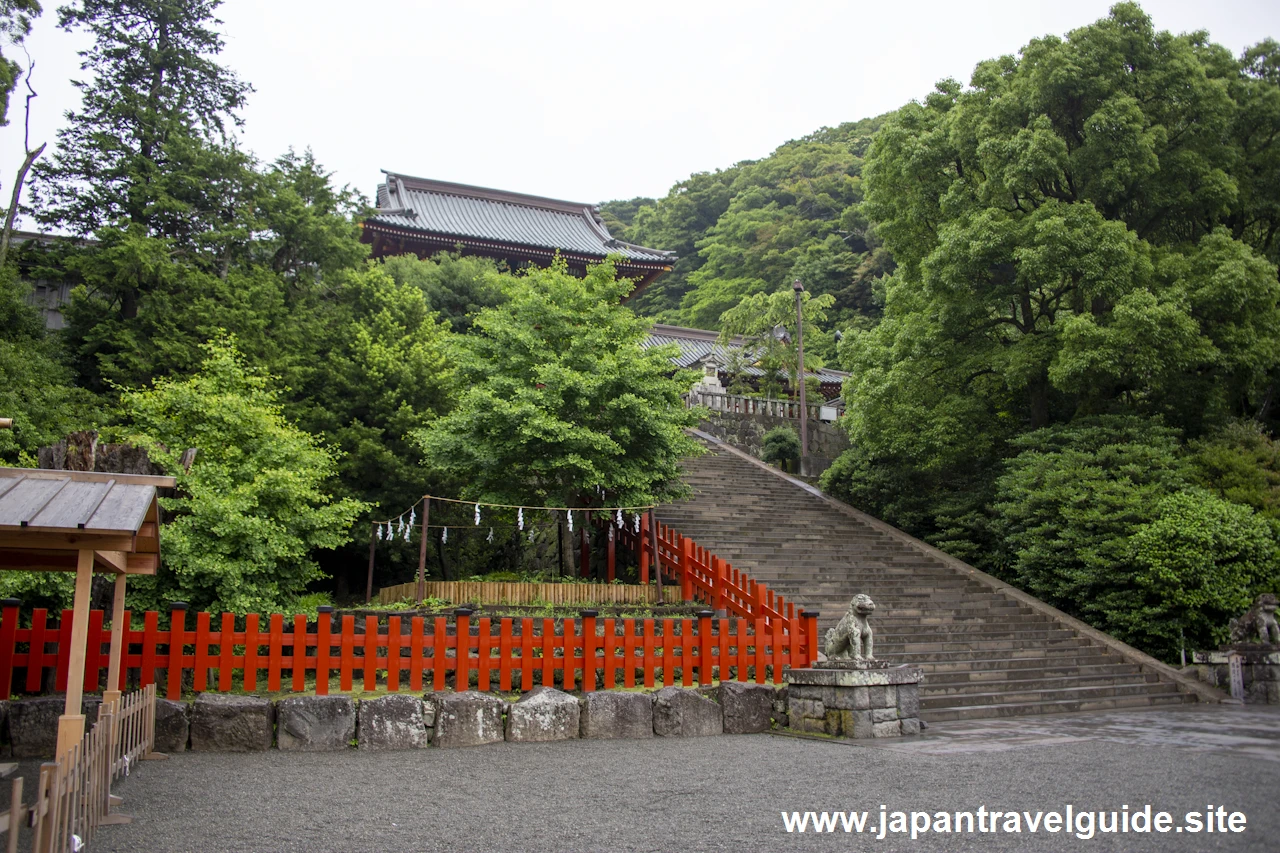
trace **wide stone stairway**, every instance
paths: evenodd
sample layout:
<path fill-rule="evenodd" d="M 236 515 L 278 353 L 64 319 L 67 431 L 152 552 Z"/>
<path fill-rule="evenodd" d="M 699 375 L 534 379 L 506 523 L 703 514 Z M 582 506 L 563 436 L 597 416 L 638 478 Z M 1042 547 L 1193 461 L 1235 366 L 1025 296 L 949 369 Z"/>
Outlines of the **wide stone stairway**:
<path fill-rule="evenodd" d="M 1013 715 L 1175 704 L 1197 701 L 1183 680 L 1139 653 L 1126 654 L 1076 630 L 1060 617 L 1043 612 L 956 565 L 913 545 L 910 539 L 846 513 L 800 485 L 719 447 L 684 464 L 693 499 L 659 509 L 659 519 L 803 608 L 820 611 L 820 629 L 834 625 L 856 593 L 867 593 L 875 602 L 875 654 L 880 659 L 919 666 L 926 673 L 921 696 L 922 718 L 930 722 Z"/>

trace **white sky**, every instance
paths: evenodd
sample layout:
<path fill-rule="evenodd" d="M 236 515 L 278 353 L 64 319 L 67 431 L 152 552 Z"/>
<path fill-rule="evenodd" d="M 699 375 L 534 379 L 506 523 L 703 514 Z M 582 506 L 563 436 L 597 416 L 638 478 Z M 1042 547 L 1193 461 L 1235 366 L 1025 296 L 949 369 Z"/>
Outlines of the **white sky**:
<path fill-rule="evenodd" d="M 372 197 L 382 170 L 588 202 L 647 195 L 659 197 L 684 176 L 767 155 L 781 143 L 825 126 L 875 115 L 927 94 L 937 80 L 951 75 L 965 82 L 977 61 L 1018 51 L 1032 37 L 1069 31 L 1106 15 L 1109 0 L 950 2 L 758 2 L 754 0 L 658 0 L 626 4 L 548 0 L 537 2 L 413 2 L 409 0 L 227 0 L 219 12 L 227 45 L 220 60 L 256 88 L 244 113 L 243 145 L 264 159 L 308 146 L 337 179 Z M 1158 28 L 1179 32 L 1203 28 L 1235 54 L 1268 36 L 1280 38 L 1280 3 L 1257 0 L 1148 0 L 1143 4 Z M 50 0 L 26 43 L 35 62 L 32 142 L 54 141 L 64 111 L 79 104 L 70 80 L 79 74 L 76 54 L 88 41 L 56 28 L 56 0 Z M 22 154 L 22 89 L 10 104 L 10 126 L 0 129 L 0 191 L 6 204 Z"/>

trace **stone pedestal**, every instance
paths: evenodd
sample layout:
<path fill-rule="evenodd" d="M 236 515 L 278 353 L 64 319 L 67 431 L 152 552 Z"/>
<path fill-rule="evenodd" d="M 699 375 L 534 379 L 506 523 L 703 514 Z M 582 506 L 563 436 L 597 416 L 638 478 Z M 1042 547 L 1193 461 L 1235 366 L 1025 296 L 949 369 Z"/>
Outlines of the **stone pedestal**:
<path fill-rule="evenodd" d="M 1194 652 L 1193 661 L 1197 677 L 1203 682 L 1228 692 L 1249 704 L 1280 704 L 1280 650 L 1277 646 L 1252 643 L 1241 643 L 1223 647 L 1217 651 Z M 1240 696 L 1232 690 L 1231 655 L 1238 655 L 1240 670 Z"/>
<path fill-rule="evenodd" d="M 918 734 L 920 730 L 919 709 L 919 686 L 922 676 L 921 670 L 906 666 L 891 668 L 861 665 L 850 662 L 826 662 L 813 668 L 789 670 L 784 676 L 788 686 L 788 720 L 791 731 L 857 738 L 879 738 Z"/>

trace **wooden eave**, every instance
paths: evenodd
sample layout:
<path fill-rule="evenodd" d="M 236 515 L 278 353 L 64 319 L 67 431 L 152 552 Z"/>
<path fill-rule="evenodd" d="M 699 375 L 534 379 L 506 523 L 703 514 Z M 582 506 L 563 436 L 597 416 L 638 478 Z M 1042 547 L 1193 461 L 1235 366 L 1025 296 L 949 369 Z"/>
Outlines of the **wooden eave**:
<path fill-rule="evenodd" d="M 176 479 L 169 477 L 28 469 L 0 468 L 0 568 L 42 571 L 75 571 L 79 551 L 92 550 L 95 571 L 134 574 L 154 574 L 159 565 L 160 543 L 157 489 L 176 487 Z"/>
<path fill-rule="evenodd" d="M 468 237 L 403 228 L 376 222 L 365 221 L 361 229 L 361 241 L 372 245 L 374 257 L 382 256 L 385 243 L 378 238 L 389 238 L 397 243 L 398 254 L 408 251 L 423 255 L 433 251 L 454 249 L 459 246 L 476 254 L 494 257 L 525 257 L 550 265 L 557 255 L 573 266 L 582 267 L 603 262 L 607 256 L 587 254 L 524 244 L 494 242 Z M 629 260 L 623 258 L 615 266 L 624 276 L 637 279 L 637 285 L 623 302 L 638 294 L 650 283 L 673 268 L 670 263 Z M 413 244 L 421 245 L 423 252 L 414 251 Z"/>

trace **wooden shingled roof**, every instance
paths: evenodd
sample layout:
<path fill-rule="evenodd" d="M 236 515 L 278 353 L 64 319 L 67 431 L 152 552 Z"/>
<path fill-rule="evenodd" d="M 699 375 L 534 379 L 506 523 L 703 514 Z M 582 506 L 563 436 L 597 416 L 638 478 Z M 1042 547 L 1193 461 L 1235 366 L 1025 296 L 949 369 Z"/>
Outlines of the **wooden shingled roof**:
<path fill-rule="evenodd" d="M 94 570 L 130 574 L 154 574 L 159 564 L 160 547 L 157 488 L 172 488 L 177 484 L 173 477 L 35 469 L 0 468 L 0 569 L 75 571 L 78 551 L 94 550 Z"/>

